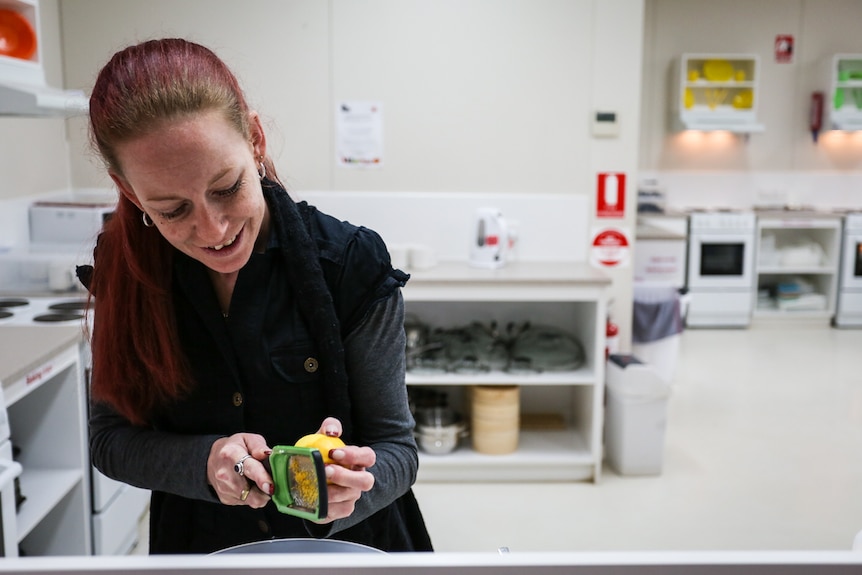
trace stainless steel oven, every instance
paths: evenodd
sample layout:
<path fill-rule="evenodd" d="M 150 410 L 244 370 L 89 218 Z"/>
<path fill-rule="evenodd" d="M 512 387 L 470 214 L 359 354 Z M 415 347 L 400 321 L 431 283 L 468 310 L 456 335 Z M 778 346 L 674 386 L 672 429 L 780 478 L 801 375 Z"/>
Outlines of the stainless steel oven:
<path fill-rule="evenodd" d="M 833 323 L 837 327 L 862 327 L 862 213 L 850 213 L 845 216 L 839 286 L 836 313 Z"/>
<path fill-rule="evenodd" d="M 746 327 L 750 322 L 753 309 L 754 277 L 754 248 L 756 229 L 754 213 L 717 211 L 691 213 L 689 220 L 689 239 L 687 265 L 687 286 L 691 299 L 685 324 L 694 327 Z"/>

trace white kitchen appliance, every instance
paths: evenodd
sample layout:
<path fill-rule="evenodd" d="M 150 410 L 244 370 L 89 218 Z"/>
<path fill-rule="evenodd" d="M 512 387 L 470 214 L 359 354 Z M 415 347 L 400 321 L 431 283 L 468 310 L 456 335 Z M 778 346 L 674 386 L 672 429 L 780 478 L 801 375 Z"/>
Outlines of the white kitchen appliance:
<path fill-rule="evenodd" d="M 31 249 L 38 251 L 76 251 L 94 245 L 96 238 L 104 223 L 113 215 L 115 207 L 114 203 L 99 201 L 36 201 L 29 207 L 29 224 Z"/>
<path fill-rule="evenodd" d="M 844 220 L 844 229 L 837 304 L 836 312 L 833 322 L 836 327 L 862 327 L 862 213 L 848 213 Z"/>
<path fill-rule="evenodd" d="M 475 216 L 473 235 L 471 242 L 470 257 L 470 264 L 475 267 L 490 268 L 499 268 L 505 265 L 509 248 L 510 236 L 507 222 L 499 209 L 490 207 L 477 208 Z"/>
<path fill-rule="evenodd" d="M 138 542 L 138 521 L 146 510 L 149 502 L 149 492 L 108 478 L 93 467 L 91 473 L 93 553 L 97 555 L 124 555 Z M 79 325 L 83 328 L 85 324 L 86 296 L 72 294 L 65 296 L 0 296 L 0 325 L 25 326 Z M 82 347 L 81 354 L 87 382 L 91 365 L 90 347 L 85 343 Z M 0 451 L 0 478 L 2 478 L 3 455 Z"/>
<path fill-rule="evenodd" d="M 687 277 L 687 285 L 690 301 L 686 316 L 686 325 L 690 327 L 747 327 L 750 323 L 753 310 L 755 285 L 754 272 L 754 246 L 756 238 L 756 222 L 754 213 L 731 211 L 709 211 L 690 213 Z"/>

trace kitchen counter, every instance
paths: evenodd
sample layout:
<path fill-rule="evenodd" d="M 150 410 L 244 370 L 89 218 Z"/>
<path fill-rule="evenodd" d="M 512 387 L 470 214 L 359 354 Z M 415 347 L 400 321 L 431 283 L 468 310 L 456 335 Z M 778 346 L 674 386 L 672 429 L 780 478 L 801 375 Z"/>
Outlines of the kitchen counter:
<path fill-rule="evenodd" d="M 468 262 L 458 261 L 444 261 L 428 269 L 416 270 L 407 270 L 411 275 L 411 279 L 408 283 L 408 288 L 414 283 L 460 283 L 469 284 L 486 282 L 531 283 L 539 282 L 546 283 L 574 283 L 586 286 L 599 286 L 610 285 L 611 281 L 609 276 L 585 263 L 565 261 L 513 261 L 500 268 L 490 269 L 471 266 Z"/>
<path fill-rule="evenodd" d="M 62 351 L 79 343 L 84 336 L 81 325 L 49 326 L 16 326 L 0 326 L 0 380 L 6 394 L 6 401 L 10 402 L 14 399 L 6 389 L 20 382 Z"/>
<path fill-rule="evenodd" d="M 638 222 L 635 233 L 636 240 L 680 240 L 685 241 L 688 237 L 683 233 L 679 233 L 679 231 L 660 227 L 644 223 Z"/>

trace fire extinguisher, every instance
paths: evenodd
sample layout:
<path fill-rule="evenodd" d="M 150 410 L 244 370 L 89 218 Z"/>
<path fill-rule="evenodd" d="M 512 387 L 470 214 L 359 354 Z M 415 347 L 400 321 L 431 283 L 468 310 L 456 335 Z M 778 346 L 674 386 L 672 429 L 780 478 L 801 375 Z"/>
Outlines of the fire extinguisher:
<path fill-rule="evenodd" d="M 615 354 L 619 353 L 620 338 L 619 333 L 619 328 L 617 324 L 613 322 L 609 315 L 606 322 L 606 360 L 611 354 Z"/>
<path fill-rule="evenodd" d="M 824 97 L 823 92 L 813 92 L 812 94 L 810 108 L 810 118 L 809 127 L 814 143 L 817 143 L 818 135 L 822 128 Z"/>

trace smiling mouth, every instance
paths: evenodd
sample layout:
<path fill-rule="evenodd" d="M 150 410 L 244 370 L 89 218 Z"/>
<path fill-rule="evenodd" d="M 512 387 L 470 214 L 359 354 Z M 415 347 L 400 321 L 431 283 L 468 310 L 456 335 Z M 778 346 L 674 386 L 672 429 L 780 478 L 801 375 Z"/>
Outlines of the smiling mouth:
<path fill-rule="evenodd" d="M 212 246 L 208 249 L 212 249 L 216 251 L 219 251 L 224 248 L 233 244 L 236 240 L 238 236 L 238 234 L 226 242 L 222 244 L 214 246 Z"/>

